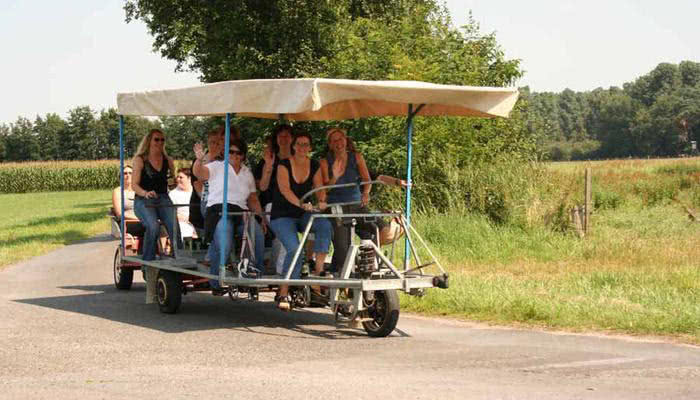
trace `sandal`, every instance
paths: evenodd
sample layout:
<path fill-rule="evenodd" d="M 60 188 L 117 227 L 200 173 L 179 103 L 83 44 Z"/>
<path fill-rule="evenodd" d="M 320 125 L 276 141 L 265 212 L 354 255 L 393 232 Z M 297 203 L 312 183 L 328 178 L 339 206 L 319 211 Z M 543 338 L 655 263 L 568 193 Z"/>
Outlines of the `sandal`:
<path fill-rule="evenodd" d="M 288 296 L 281 296 L 277 295 L 276 297 L 275 295 L 275 302 L 276 306 L 279 310 L 287 312 L 291 310 L 291 305 L 289 301 Z"/>

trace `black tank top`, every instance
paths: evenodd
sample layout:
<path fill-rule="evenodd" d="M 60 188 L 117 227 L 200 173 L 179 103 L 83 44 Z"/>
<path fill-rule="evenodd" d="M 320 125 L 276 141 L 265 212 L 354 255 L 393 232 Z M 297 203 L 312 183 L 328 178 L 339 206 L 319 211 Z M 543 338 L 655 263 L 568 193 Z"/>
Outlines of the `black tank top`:
<path fill-rule="evenodd" d="M 163 162 L 161 170 L 157 171 L 150 163 L 147 157 L 141 157 L 144 161 L 144 165 L 141 172 L 140 185 L 145 191 L 154 191 L 158 194 L 168 194 L 168 185 L 167 181 L 169 168 L 168 158 L 163 154 Z"/>
<path fill-rule="evenodd" d="M 289 174 L 289 184 L 292 191 L 299 199 L 308 192 L 313 189 L 313 178 L 319 168 L 319 163 L 315 160 L 310 160 L 310 172 L 307 179 L 303 182 L 297 183 L 294 179 L 292 171 L 291 163 L 289 159 L 280 160 L 279 166 L 285 166 Z M 303 209 L 292 204 L 281 194 L 279 190 L 275 190 L 273 194 L 273 198 L 271 214 L 271 219 L 286 217 L 293 218 L 301 218 L 305 212 Z"/>

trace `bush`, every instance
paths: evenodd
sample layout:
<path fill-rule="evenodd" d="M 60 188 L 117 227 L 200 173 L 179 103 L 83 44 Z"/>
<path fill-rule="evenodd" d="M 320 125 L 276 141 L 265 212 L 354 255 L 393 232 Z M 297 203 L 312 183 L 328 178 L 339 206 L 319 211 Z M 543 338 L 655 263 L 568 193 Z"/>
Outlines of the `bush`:
<path fill-rule="evenodd" d="M 602 210 L 607 209 L 616 209 L 625 202 L 621 195 L 614 191 L 605 190 L 605 189 L 594 191 L 593 195 L 594 209 L 598 209 Z"/>
<path fill-rule="evenodd" d="M 643 181 L 639 182 L 634 185 L 634 192 L 642 197 L 642 199 L 646 205 L 651 206 L 666 203 L 676 198 L 684 185 L 682 183 L 683 179 L 672 179 L 661 179 L 653 181 Z"/>

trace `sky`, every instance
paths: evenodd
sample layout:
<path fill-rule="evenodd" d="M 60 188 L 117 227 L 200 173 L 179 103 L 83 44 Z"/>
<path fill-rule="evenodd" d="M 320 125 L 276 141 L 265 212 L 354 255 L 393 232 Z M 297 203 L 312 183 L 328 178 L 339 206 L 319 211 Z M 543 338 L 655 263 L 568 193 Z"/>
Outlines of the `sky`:
<path fill-rule="evenodd" d="M 464 25 L 470 11 L 484 33 L 495 33 L 507 59 L 520 59 L 525 75 L 516 86 L 528 86 L 534 91 L 561 91 L 566 88 L 582 91 L 619 86 L 649 72 L 661 62 L 700 61 L 700 0 L 649 0 L 538 0 L 530 2 L 518 0 L 445 0 L 456 26 Z M 116 93 L 192 86 L 200 84 L 196 73 L 174 72 L 175 63 L 164 59 L 152 51 L 152 38 L 141 21 L 124 22 L 123 0 L 0 0 L 0 48 L 3 56 L 0 62 L 0 123 L 13 123 L 20 115 L 32 120 L 37 116 L 55 112 L 65 118 L 68 110 L 85 104 L 97 110 L 116 106 Z"/>

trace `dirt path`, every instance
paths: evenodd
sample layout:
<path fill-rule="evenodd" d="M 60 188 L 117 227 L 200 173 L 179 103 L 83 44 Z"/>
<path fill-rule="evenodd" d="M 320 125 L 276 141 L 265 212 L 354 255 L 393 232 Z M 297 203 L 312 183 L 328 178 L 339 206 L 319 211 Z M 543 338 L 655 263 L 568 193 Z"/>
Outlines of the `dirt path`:
<path fill-rule="evenodd" d="M 631 339 L 562 334 L 498 328 L 402 315 L 394 335 L 383 339 L 371 339 L 361 330 L 335 327 L 329 311 L 301 311 L 285 314 L 274 309 L 269 296 L 259 303 L 237 302 L 202 294 L 185 295 L 180 314 L 162 315 L 155 305 L 143 304 L 145 289 L 139 275 L 132 291 L 117 291 L 112 284 L 111 263 L 116 243 L 101 236 L 4 269 L 0 274 L 0 397 L 4 399 L 46 398 L 58 399 L 93 398 L 131 398 L 145 395 L 149 398 L 239 398 L 324 399 L 335 396 L 345 399 L 378 399 L 387 398 L 430 399 L 506 398 L 521 399 L 593 399 L 700 398 L 700 348 L 673 344 L 645 342 Z"/>

